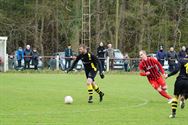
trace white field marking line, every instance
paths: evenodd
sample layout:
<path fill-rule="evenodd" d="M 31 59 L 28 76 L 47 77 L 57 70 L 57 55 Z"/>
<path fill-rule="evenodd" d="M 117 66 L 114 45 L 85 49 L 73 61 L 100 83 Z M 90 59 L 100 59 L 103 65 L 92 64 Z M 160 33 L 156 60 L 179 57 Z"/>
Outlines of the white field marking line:
<path fill-rule="evenodd" d="M 137 108 L 147 105 L 149 101 L 148 100 L 143 98 L 141 100 L 140 98 L 138 99 L 144 102 L 139 104 L 134 105 L 130 105 L 119 107 L 109 108 L 93 109 L 85 111 L 80 110 L 68 111 L 64 111 L 60 113 L 56 112 L 57 113 L 51 112 L 35 113 L 21 113 L 23 114 L 18 113 L 14 113 L 8 114 L 9 113 L 5 114 L 7 113 L 2 114 L 4 113 L 0 113 L 0 116 L 20 116 L 18 115 L 24 116 L 22 115 L 26 116 L 30 116 L 41 115 L 62 115 L 64 112 L 75 113 L 91 112 L 106 111 L 120 110 L 128 108 Z"/>
<path fill-rule="evenodd" d="M 36 122 L 30 123 L 26 123 L 24 122 L 25 125 L 58 125 L 56 124 L 61 125 L 74 124 L 71 122 L 48 122 L 50 123 L 44 122 L 38 122 L 34 123 Z M 7 124 L 3 124 L 6 125 L 15 125 L 15 123 L 9 123 Z M 87 124 L 92 123 L 94 122 L 88 122 L 90 123 L 87 122 Z M 86 122 L 81 122 L 85 124 L 86 124 Z"/>

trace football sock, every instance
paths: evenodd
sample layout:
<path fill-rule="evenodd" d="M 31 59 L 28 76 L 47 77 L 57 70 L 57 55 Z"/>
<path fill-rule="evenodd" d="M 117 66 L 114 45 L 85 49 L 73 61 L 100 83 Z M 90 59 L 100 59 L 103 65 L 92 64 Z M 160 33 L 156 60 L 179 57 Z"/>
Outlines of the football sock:
<path fill-rule="evenodd" d="M 97 85 L 93 85 L 94 90 L 99 94 L 102 93 Z"/>
<path fill-rule="evenodd" d="M 167 92 L 163 90 L 159 92 L 162 96 L 168 99 L 171 99 L 171 96 L 167 94 Z"/>
<path fill-rule="evenodd" d="M 178 100 L 175 98 L 173 98 L 173 100 L 171 104 L 172 114 L 175 115 L 176 113 L 177 106 L 178 104 Z"/>
<path fill-rule="evenodd" d="M 91 97 L 92 100 L 93 92 L 93 88 L 91 84 L 86 87 L 88 87 L 88 91 L 89 97 Z"/>

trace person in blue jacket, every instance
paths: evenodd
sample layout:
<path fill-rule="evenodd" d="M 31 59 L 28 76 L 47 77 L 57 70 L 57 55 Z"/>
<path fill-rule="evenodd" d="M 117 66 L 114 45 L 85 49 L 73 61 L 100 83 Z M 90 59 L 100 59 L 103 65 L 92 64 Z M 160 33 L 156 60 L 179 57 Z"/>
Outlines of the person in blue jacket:
<path fill-rule="evenodd" d="M 17 68 L 21 68 L 21 63 L 23 58 L 24 60 L 24 53 L 22 47 L 19 47 L 17 51 L 16 52 L 16 57 L 18 64 Z"/>
<path fill-rule="evenodd" d="M 185 58 L 186 54 L 186 47 L 184 46 L 183 45 L 179 53 L 178 54 L 179 59 L 184 58 Z"/>
<path fill-rule="evenodd" d="M 163 67 L 164 66 L 164 62 L 166 57 L 166 53 L 163 49 L 163 46 L 160 46 L 160 48 L 156 55 L 157 59 L 160 63 Z"/>
<path fill-rule="evenodd" d="M 65 50 L 65 69 L 66 69 L 70 68 L 71 64 L 72 56 L 73 56 L 73 52 L 71 48 L 71 44 L 68 44 L 68 46 Z"/>

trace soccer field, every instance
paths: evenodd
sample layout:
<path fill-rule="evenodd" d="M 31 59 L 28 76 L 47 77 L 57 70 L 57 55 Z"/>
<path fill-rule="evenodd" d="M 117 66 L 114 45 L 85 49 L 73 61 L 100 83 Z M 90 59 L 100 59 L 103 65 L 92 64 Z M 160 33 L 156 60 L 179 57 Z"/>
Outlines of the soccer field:
<path fill-rule="evenodd" d="M 188 108 L 186 107 L 182 111 L 178 106 L 177 114 L 177 118 L 173 119 L 169 119 L 168 117 L 170 113 L 170 106 L 165 99 L 158 94 L 148 83 L 146 77 L 142 77 L 134 74 L 107 74 L 102 81 L 97 75 L 96 81 L 105 94 L 103 103 L 99 102 L 98 94 L 94 94 L 94 104 L 87 104 L 88 95 L 87 92 L 85 75 L 83 73 L 77 74 L 37 74 L 7 73 L 5 74 L 0 74 L 0 125 L 186 125 L 188 122 Z M 168 89 L 169 92 L 172 96 L 175 77 L 167 79 Z M 64 96 L 71 95 L 75 101 L 70 105 L 64 104 Z"/>

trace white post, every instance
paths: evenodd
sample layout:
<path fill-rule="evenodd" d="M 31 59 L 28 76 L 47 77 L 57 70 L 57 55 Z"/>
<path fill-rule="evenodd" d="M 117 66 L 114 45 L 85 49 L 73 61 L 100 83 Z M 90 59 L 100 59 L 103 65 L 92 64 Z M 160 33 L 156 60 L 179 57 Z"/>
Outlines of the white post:
<path fill-rule="evenodd" d="M 108 72 L 109 71 L 110 63 L 110 59 L 107 55 L 106 61 L 107 65 L 106 63 L 106 71 Z"/>
<path fill-rule="evenodd" d="M 2 58 L 3 62 L 3 67 L 2 68 L 3 72 L 5 72 L 9 69 L 5 67 L 8 65 L 7 51 L 6 53 L 7 43 L 7 41 L 8 37 L 0 37 L 0 44 L 1 42 L 3 46 L 4 44 L 3 49 L 4 50 L 0 50 L 0 57 Z"/>
<path fill-rule="evenodd" d="M 59 70 L 59 55 L 57 55 L 56 58 L 56 70 Z"/>

